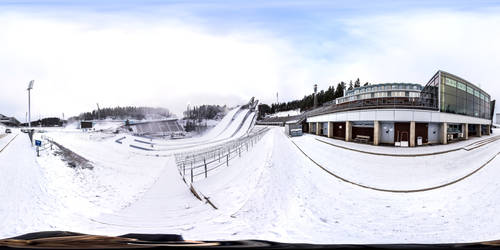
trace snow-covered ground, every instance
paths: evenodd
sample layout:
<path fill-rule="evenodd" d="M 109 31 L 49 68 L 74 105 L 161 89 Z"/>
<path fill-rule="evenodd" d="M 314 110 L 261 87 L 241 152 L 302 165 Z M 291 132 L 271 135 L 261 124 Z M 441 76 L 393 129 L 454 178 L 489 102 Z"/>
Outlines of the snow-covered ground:
<path fill-rule="evenodd" d="M 301 113 L 299 108 L 295 110 L 292 110 L 279 112 L 272 114 L 271 114 L 266 117 L 283 117 L 299 115 Z"/>
<path fill-rule="evenodd" d="M 236 109 L 231 111 L 204 137 L 170 141 L 149 140 L 158 151 L 146 151 L 130 147 L 130 145 L 150 145 L 137 142 L 135 137 L 126 136 L 122 144 L 114 141 L 124 136 L 101 133 L 86 133 L 54 129 L 36 137 L 48 136 L 91 162 L 94 169 L 69 168 L 54 151 L 46 150 L 38 158 L 26 135 L 16 130 L 12 135 L 0 139 L 0 144 L 18 134 L 0 155 L 0 187 L 0 238 L 41 230 L 68 230 L 86 233 L 113 235 L 125 233 L 181 233 L 186 239 L 201 240 L 261 239 L 289 242 L 331 243 L 409 243 L 465 242 L 498 239 L 500 235 L 496 230 L 500 225 L 500 219 L 495 213 L 500 210 L 500 181 L 499 140 L 470 151 L 462 150 L 437 155 L 417 157 L 394 157 L 365 154 L 332 146 L 317 140 L 331 140 L 327 138 L 308 135 L 290 138 L 285 135 L 282 128 L 273 128 L 248 152 L 206 178 L 195 182 L 194 188 L 208 198 L 218 209 L 195 198 L 181 178 L 171 153 L 202 148 L 245 135 L 252 126 L 253 115 Z M 344 145 L 359 150 L 379 150 L 401 153 L 441 151 L 461 144 L 403 149 L 376 147 L 350 143 Z M 330 172 L 354 183 L 376 188 L 400 190 L 426 188 L 451 182 L 469 174 L 473 174 L 453 184 L 425 192 L 405 193 L 383 192 L 361 187 L 337 178 Z M 344 143 L 332 139 L 330 143 Z M 495 130 L 493 135 L 498 135 L 500 130 Z"/>

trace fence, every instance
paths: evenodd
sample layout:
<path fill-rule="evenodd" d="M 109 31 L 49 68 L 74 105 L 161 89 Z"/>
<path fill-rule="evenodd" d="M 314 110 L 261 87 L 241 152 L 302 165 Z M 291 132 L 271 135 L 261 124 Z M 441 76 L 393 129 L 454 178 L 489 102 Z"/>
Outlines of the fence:
<path fill-rule="evenodd" d="M 226 143 L 201 150 L 186 152 L 175 154 L 175 160 L 180 174 L 186 182 L 188 180 L 192 183 L 196 178 L 201 176 L 205 178 L 208 178 L 208 173 L 222 166 L 229 166 L 230 161 L 236 158 L 241 157 L 242 153 L 248 152 L 250 148 L 254 146 L 264 135 L 270 128 L 263 128 L 247 136 L 226 142 Z"/>
<path fill-rule="evenodd" d="M 53 148 L 53 142 L 52 138 L 48 137 L 49 136 L 42 135 L 41 137 L 42 143 L 43 141 L 42 146 L 36 148 L 37 152 L 37 156 L 40 156 L 40 152 L 42 152 L 46 151 L 50 149 L 52 152 Z"/>

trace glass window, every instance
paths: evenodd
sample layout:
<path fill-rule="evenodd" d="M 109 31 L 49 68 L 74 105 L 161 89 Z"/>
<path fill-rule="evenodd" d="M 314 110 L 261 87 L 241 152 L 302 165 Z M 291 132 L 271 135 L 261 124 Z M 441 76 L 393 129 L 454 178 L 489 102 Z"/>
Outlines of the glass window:
<path fill-rule="evenodd" d="M 474 96 L 473 94 L 469 94 L 469 91 L 466 96 L 467 102 L 467 110 L 466 114 L 470 116 L 474 116 Z"/>
<path fill-rule="evenodd" d="M 480 108 L 479 101 L 480 99 L 476 96 L 474 94 L 474 116 L 479 117 L 480 112 Z"/>
<path fill-rule="evenodd" d="M 458 90 L 457 93 L 457 98 L 456 100 L 457 104 L 457 108 L 456 112 L 459 114 L 464 114 L 464 116 L 467 112 L 467 93 L 464 91 Z"/>
<path fill-rule="evenodd" d="M 418 92 L 410 92 L 409 95 L 409 97 L 414 98 L 416 98 L 420 97 L 420 93 Z"/>
<path fill-rule="evenodd" d="M 472 87 L 468 86 L 467 87 L 467 92 L 472 95 L 474 95 L 474 89 Z"/>
<path fill-rule="evenodd" d="M 456 87 L 456 81 L 452 79 L 448 78 L 445 78 L 445 84 L 452 87 Z"/>
<path fill-rule="evenodd" d="M 467 88 L 466 85 L 460 82 L 457 82 L 457 88 L 463 91 L 466 91 Z"/>
<path fill-rule="evenodd" d="M 457 111 L 456 108 L 456 96 L 452 94 L 449 94 L 445 92 L 444 97 L 444 108 L 445 112 L 455 113 Z"/>

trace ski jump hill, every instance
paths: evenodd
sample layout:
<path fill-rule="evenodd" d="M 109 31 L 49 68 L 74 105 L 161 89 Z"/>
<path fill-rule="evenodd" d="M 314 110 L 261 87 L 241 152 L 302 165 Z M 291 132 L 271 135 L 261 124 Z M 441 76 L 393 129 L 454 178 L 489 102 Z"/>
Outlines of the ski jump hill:
<path fill-rule="evenodd" d="M 117 235 L 128 233 L 163 233 L 180 234 L 187 240 L 219 240 L 258 239 L 288 242 L 329 243 L 428 243 L 473 242 L 499 239 L 500 218 L 496 215 L 500 208 L 500 162 L 499 158 L 500 130 L 494 129 L 493 135 L 445 145 L 402 149 L 355 144 L 309 134 L 299 137 L 288 138 L 281 127 L 255 126 L 256 112 L 250 106 L 243 105 L 230 111 L 213 129 L 201 137 L 175 140 L 146 139 L 125 134 L 87 133 L 73 131 L 55 130 L 35 135 L 45 143 L 47 137 L 86 159 L 94 168 L 72 168 L 62 161 L 57 149 L 43 151 L 38 158 L 26 135 L 16 131 L 0 139 L 0 146 L 7 145 L 0 154 L 0 176 L 4 177 L 0 185 L 0 237 L 8 237 L 30 232 L 46 230 L 68 230 L 92 234 Z M 191 179 L 190 168 L 200 174 Z"/>

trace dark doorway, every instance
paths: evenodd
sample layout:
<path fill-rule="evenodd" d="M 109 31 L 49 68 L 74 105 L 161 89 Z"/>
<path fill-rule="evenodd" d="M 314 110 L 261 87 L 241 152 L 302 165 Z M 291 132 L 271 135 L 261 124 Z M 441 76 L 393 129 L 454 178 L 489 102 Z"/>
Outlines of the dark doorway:
<path fill-rule="evenodd" d="M 395 142 L 408 141 L 409 143 L 410 133 L 410 123 L 394 123 L 395 131 L 394 136 L 394 140 Z"/>
<path fill-rule="evenodd" d="M 417 142 L 418 137 L 422 137 L 422 143 L 424 144 L 428 143 L 428 123 L 416 123 L 415 126 L 415 145 L 418 145 Z"/>
<path fill-rule="evenodd" d="M 355 141 L 358 136 L 364 136 L 369 137 L 368 141 L 372 142 L 373 140 L 374 128 L 372 127 L 363 127 L 353 126 L 352 129 L 352 137 Z"/>
<path fill-rule="evenodd" d="M 309 123 L 305 121 L 303 121 L 302 124 L 302 132 L 305 133 L 309 133 Z"/>
<path fill-rule="evenodd" d="M 345 122 L 335 122 L 332 124 L 333 126 L 332 136 L 335 138 L 341 139 L 345 139 Z"/>

